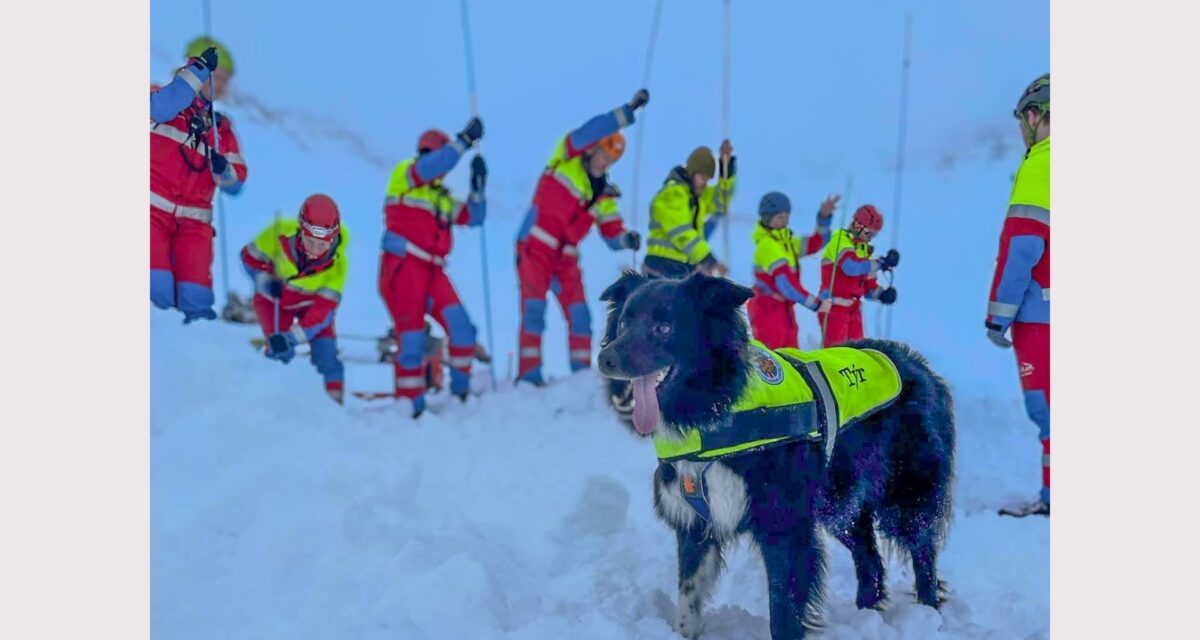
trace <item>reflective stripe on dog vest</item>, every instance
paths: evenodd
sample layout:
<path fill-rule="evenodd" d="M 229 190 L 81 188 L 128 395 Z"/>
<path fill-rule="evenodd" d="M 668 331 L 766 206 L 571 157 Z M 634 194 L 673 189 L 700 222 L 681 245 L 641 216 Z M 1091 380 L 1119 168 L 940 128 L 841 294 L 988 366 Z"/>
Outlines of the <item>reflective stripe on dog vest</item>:
<path fill-rule="evenodd" d="M 731 424 L 716 430 L 687 429 L 682 438 L 673 437 L 660 430 L 653 440 L 659 460 L 710 460 L 797 440 L 824 440 L 828 460 L 839 431 L 888 406 L 898 397 L 901 387 L 898 370 L 887 356 L 876 350 L 839 347 L 807 352 L 796 349 L 769 350 L 760 341 L 752 340 L 748 352 L 749 368 L 747 386 L 733 407 Z"/>

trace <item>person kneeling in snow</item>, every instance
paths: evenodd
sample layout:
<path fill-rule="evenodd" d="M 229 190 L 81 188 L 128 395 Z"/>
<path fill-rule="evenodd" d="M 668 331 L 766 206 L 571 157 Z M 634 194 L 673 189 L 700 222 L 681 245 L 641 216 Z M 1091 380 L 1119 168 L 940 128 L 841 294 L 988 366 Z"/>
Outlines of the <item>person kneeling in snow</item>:
<path fill-rule="evenodd" d="M 276 220 L 242 249 L 241 256 L 243 265 L 255 284 L 254 307 L 260 325 L 267 339 L 265 356 L 287 364 L 295 355 L 295 346 L 302 342 L 310 343 L 312 364 L 323 376 L 327 393 L 339 404 L 343 402 L 344 368 L 338 356 L 334 320 L 346 277 L 348 234 L 340 225 L 340 217 L 336 204 L 325 194 L 313 194 L 304 201 L 297 220 Z"/>

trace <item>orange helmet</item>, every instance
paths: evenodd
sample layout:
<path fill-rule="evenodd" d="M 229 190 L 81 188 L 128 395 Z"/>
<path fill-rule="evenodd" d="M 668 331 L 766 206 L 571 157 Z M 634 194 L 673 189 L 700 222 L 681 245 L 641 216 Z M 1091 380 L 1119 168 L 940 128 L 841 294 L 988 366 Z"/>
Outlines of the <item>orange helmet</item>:
<path fill-rule="evenodd" d="M 603 149 L 611 158 L 613 162 L 617 161 L 623 154 L 625 147 L 625 137 L 618 131 L 600 140 L 598 144 L 599 148 Z"/>

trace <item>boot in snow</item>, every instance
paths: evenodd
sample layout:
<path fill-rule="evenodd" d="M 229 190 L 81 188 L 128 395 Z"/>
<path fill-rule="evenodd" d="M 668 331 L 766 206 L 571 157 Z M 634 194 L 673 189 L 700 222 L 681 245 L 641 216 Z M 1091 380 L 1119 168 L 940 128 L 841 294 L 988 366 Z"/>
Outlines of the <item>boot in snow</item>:
<path fill-rule="evenodd" d="M 1011 504 L 1003 507 L 999 509 L 998 514 L 1004 516 L 1008 516 L 1021 518 L 1032 515 L 1040 515 L 1048 517 L 1050 514 L 1050 505 L 1040 498 L 1030 501 Z"/>

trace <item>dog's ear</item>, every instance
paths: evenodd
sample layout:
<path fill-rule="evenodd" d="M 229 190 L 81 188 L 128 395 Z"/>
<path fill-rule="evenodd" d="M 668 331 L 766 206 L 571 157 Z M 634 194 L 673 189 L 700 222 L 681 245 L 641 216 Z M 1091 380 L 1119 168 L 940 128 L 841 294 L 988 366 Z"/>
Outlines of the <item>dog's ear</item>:
<path fill-rule="evenodd" d="M 704 308 L 739 308 L 754 295 L 753 290 L 735 283 L 723 277 L 711 277 L 696 271 L 685 280 L 684 285 L 690 289 L 696 299 L 701 301 Z"/>
<path fill-rule="evenodd" d="M 600 300 L 616 305 L 622 305 L 630 294 L 647 281 L 647 277 L 636 272 L 630 269 L 624 269 L 620 278 L 604 290 L 600 295 Z"/>

